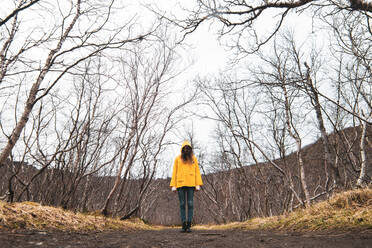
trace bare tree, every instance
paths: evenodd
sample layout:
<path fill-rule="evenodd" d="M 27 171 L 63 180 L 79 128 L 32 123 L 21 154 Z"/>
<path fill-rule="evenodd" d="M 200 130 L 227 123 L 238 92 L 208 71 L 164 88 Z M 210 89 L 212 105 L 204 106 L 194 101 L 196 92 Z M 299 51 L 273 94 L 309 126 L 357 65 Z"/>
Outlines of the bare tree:
<path fill-rule="evenodd" d="M 5 134 L 7 141 L 0 154 L 0 164 L 4 164 L 11 153 L 28 121 L 35 104 L 48 94 L 67 74 L 76 72 L 78 64 L 105 51 L 122 48 L 127 44 L 141 41 L 151 34 L 152 30 L 139 34 L 128 31 L 134 23 L 125 24 L 114 29 L 111 33 L 107 33 L 106 26 L 110 25 L 112 14 L 111 10 L 116 1 L 110 1 L 104 4 L 98 3 L 88 3 L 78 0 L 64 4 L 59 2 L 35 1 L 27 2 L 31 4 L 36 2 L 39 4 L 32 6 L 39 9 L 29 8 L 17 12 L 5 23 L 0 26 L 1 32 L 6 35 L 1 41 L 1 70 L 0 79 L 3 87 L 13 87 L 13 80 L 22 85 L 24 80 L 18 81 L 17 76 L 21 75 L 33 82 L 27 90 L 27 98 L 20 117 L 16 116 L 15 123 L 9 134 Z M 40 32 L 41 26 L 25 27 L 34 23 L 20 20 L 20 15 L 37 15 L 38 11 L 44 11 L 50 18 L 54 17 L 55 25 L 48 26 Z M 51 47 L 45 51 L 46 56 L 44 62 L 33 60 L 32 55 L 46 47 Z M 27 38 L 16 36 L 22 27 L 29 30 Z M 98 18 L 89 19 L 89 16 L 95 12 Z M 19 6 L 28 6 L 26 0 Z M 12 17 L 13 21 L 8 28 Z"/>
<path fill-rule="evenodd" d="M 252 216 L 263 215 L 268 216 L 279 213 L 287 209 L 290 195 L 296 196 L 299 202 L 303 203 L 297 189 L 295 188 L 290 171 L 275 163 L 274 158 L 279 152 L 267 142 L 267 135 L 260 124 L 254 121 L 262 118 L 267 112 L 260 109 L 264 96 L 261 89 L 244 81 L 234 81 L 224 76 L 213 85 L 209 85 L 202 81 L 199 82 L 199 86 L 206 98 L 205 104 L 209 106 L 216 116 L 209 116 L 219 122 L 217 141 L 221 155 L 216 156 L 212 166 L 219 169 L 216 176 L 206 177 L 206 185 L 203 192 L 205 196 L 217 208 L 209 208 L 212 215 L 218 218 L 224 217 L 224 219 L 215 219 L 219 222 L 238 217 L 233 220 L 243 220 Z M 228 198 L 228 205 L 223 201 Z M 273 131 L 274 139 L 277 133 Z M 279 105 L 275 103 L 275 109 Z M 275 125 L 279 124 L 274 121 Z"/>
<path fill-rule="evenodd" d="M 372 57 L 370 56 L 372 48 L 372 42 L 370 32 L 370 25 L 363 22 L 365 15 L 357 13 L 353 13 L 347 14 L 341 13 L 328 20 L 328 23 L 334 32 L 335 42 L 332 46 L 335 56 L 340 56 L 338 60 L 340 65 L 336 70 L 338 77 L 338 84 L 343 87 L 339 87 L 341 104 L 352 117 L 352 125 L 361 127 L 361 132 L 359 144 L 360 148 L 360 162 L 357 162 L 356 155 L 350 153 L 354 161 L 355 169 L 359 175 L 356 182 L 357 186 L 365 185 L 368 180 L 366 173 L 367 169 L 368 171 L 365 151 L 366 129 L 371 123 L 372 107 L 371 103 L 372 99 L 368 92 L 371 92 L 371 84 L 372 70 L 371 65 Z M 352 143 L 346 140 L 348 146 L 351 151 Z M 345 25 L 339 25 L 341 21 Z"/>
<path fill-rule="evenodd" d="M 192 96 L 184 102 L 171 108 L 166 106 L 164 101 L 171 96 L 169 90 L 170 82 L 178 74 L 172 70 L 176 60 L 175 48 L 165 40 L 160 39 L 158 44 L 134 48 L 120 59 L 122 69 L 118 83 L 118 89 L 123 98 L 121 105 L 123 110 L 120 119 L 123 131 L 118 138 L 118 146 L 121 151 L 120 162 L 115 175 L 115 181 L 103 204 L 102 213 L 108 214 L 110 208 L 115 213 L 124 213 L 122 218 L 125 219 L 136 213 L 140 209 L 143 198 L 153 179 L 157 169 L 159 157 L 166 147 L 168 142 L 166 137 L 174 127 L 177 120 L 178 111 L 193 100 L 196 95 Z M 131 187 L 135 187 L 136 195 L 131 193 Z M 131 179 L 141 178 L 135 182 Z"/>
<path fill-rule="evenodd" d="M 247 53 L 253 53 L 259 50 L 263 45 L 267 44 L 284 25 L 285 19 L 291 14 L 300 15 L 304 13 L 309 13 L 314 18 L 326 16 L 330 16 L 339 12 L 347 13 L 354 12 L 365 14 L 366 18 L 364 22 L 370 25 L 370 21 L 372 10 L 372 4 L 364 0 L 334 1 L 325 0 L 323 1 L 305 0 L 291 1 L 260 1 L 250 2 L 242 0 L 235 0 L 231 1 L 225 0 L 218 0 L 214 1 L 206 0 L 197 0 L 195 6 L 186 10 L 188 17 L 183 19 L 173 16 L 172 13 L 164 13 L 160 10 L 154 10 L 161 16 L 165 16 L 183 30 L 185 36 L 193 32 L 205 23 L 212 24 L 218 31 L 221 37 L 231 37 L 236 42 L 232 46 L 240 52 Z M 271 25 L 267 33 L 262 34 L 260 24 L 268 15 L 271 20 Z"/>
<path fill-rule="evenodd" d="M 22 200 L 23 194 L 27 192 L 27 200 L 39 201 L 47 204 L 73 208 L 77 208 L 81 203 L 78 196 L 81 184 L 85 181 L 85 186 L 89 185 L 92 176 L 106 166 L 114 162 L 119 152 L 111 151 L 112 145 L 110 140 L 117 125 L 114 118 L 119 111 L 110 105 L 105 107 L 99 103 L 109 95 L 105 87 L 100 61 L 99 59 L 96 66 L 93 61 L 89 61 L 84 65 L 86 70 L 80 75 L 76 75 L 70 89 L 65 88 L 64 95 L 54 91 L 39 104 L 38 113 L 33 116 L 29 135 L 25 132 L 23 136 L 25 148 L 25 154 L 39 169 L 31 176 L 18 193 L 17 200 Z M 86 202 L 88 197 L 88 190 L 86 187 L 81 193 Z M 85 204 L 80 208 L 85 208 Z"/>

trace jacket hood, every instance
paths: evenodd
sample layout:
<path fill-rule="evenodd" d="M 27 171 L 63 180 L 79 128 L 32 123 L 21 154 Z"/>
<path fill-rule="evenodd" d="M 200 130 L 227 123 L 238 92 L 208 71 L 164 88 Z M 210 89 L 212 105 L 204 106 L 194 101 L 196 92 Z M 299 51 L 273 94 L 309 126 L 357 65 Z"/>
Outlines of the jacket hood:
<path fill-rule="evenodd" d="M 188 146 L 192 147 L 189 141 L 185 140 L 187 141 L 184 141 L 181 147 L 181 152 L 184 146 Z"/>

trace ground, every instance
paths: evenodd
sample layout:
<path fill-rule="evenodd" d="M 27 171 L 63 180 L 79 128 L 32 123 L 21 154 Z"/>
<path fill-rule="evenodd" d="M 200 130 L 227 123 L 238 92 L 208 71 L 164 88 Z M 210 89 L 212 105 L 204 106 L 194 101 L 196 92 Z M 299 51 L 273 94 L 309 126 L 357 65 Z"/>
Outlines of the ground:
<path fill-rule="evenodd" d="M 222 230 L 195 230 L 191 233 L 180 233 L 178 229 L 172 228 L 163 230 L 129 231 L 109 231 L 84 233 L 53 231 L 38 231 L 22 230 L 10 231 L 0 230 L 0 248 L 54 247 L 65 248 L 83 247 L 122 248 L 149 247 L 156 248 L 167 247 L 171 248 L 198 247 L 266 247 L 270 248 L 289 247 L 326 247 L 349 248 L 354 247 L 367 248 L 372 247 L 372 230 L 357 231 L 296 233 L 290 233 L 266 231 Z"/>

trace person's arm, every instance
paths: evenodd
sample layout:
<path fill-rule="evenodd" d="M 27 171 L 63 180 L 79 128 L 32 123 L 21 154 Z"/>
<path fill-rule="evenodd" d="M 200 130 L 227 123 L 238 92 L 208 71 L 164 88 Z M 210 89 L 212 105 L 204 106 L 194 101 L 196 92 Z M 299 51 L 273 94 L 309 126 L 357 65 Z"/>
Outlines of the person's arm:
<path fill-rule="evenodd" d="M 170 183 L 170 187 L 172 187 L 172 191 L 175 191 L 176 190 L 177 174 L 177 172 L 178 166 L 177 157 L 174 162 L 173 168 L 171 181 Z"/>
<path fill-rule="evenodd" d="M 195 183 L 196 187 L 195 188 L 196 190 L 200 190 L 200 186 L 203 185 L 202 178 L 201 179 L 200 169 L 199 167 L 197 158 L 195 157 Z"/>

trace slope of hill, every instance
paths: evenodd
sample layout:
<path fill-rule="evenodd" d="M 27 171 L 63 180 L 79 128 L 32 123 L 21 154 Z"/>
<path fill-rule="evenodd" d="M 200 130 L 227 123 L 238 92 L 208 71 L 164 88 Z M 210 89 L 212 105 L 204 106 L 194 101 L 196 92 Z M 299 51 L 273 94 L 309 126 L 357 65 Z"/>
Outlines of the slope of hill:
<path fill-rule="evenodd" d="M 203 175 L 204 184 L 201 191 L 195 194 L 195 207 L 194 222 L 200 224 L 242 222 L 253 218 L 280 215 L 300 207 L 305 197 L 301 184 L 298 161 L 296 153 L 288 154 L 273 161 L 283 172 L 279 172 L 269 161 L 255 164 L 233 164 L 229 167 L 223 166 L 234 161 L 222 161 L 223 157 L 217 157 L 212 161 L 199 160 L 201 166 L 206 163 L 215 168 L 215 173 Z M 26 163 L 13 162 L 16 173 L 11 167 L 5 166 L 0 167 L 0 174 L 2 178 L 0 182 L 0 196 L 4 195 L 5 200 L 12 190 L 14 194 L 14 201 L 32 201 L 51 206 L 60 206 L 66 209 L 84 212 L 91 212 L 98 211 L 102 206 L 114 183 L 114 177 L 96 174 L 86 177 L 80 177 L 85 173 L 79 170 L 75 173 L 70 172 L 67 167 L 63 169 L 59 168 L 49 167 L 42 171 Z M 335 192 L 351 189 L 359 176 L 361 162 L 360 151 L 360 140 L 361 132 L 360 127 L 351 127 L 329 135 L 335 163 L 341 180 L 336 184 L 330 165 L 324 162 L 324 151 L 321 138 L 312 144 L 303 147 L 301 151 L 306 175 L 305 179 L 309 190 L 312 204 L 326 199 Z M 149 189 L 143 196 L 142 202 L 135 215 L 148 223 L 162 225 L 179 225 L 179 207 L 177 194 L 171 192 L 168 179 L 156 179 L 150 184 Z M 135 179 L 122 180 L 121 189 L 116 197 L 117 204 L 112 204 L 110 212 L 117 216 L 123 216 L 137 207 L 138 198 L 144 179 Z M 367 173 L 366 179 L 370 181 L 372 176 L 372 147 L 369 142 L 365 148 L 366 153 Z M 372 136 L 372 125 L 367 130 L 367 136 L 370 140 Z"/>
<path fill-rule="evenodd" d="M 280 215 L 302 206 L 305 199 L 305 195 L 302 186 L 298 158 L 295 151 L 283 157 L 271 161 L 275 166 L 269 161 L 250 165 L 230 165 L 230 170 L 224 170 L 218 167 L 218 158 L 214 161 L 207 161 L 211 166 L 215 166 L 217 172 L 203 175 L 204 184 L 201 191 L 195 194 L 195 205 L 194 222 L 200 224 L 217 224 L 246 221 L 258 217 L 264 217 Z M 305 178 L 312 204 L 326 199 L 336 192 L 353 189 L 359 175 L 361 162 L 360 151 L 360 139 L 361 131 L 360 127 L 350 127 L 328 135 L 332 148 L 333 164 L 325 163 L 323 142 L 320 138 L 315 142 L 303 147 L 301 151 L 305 174 Z M 154 192 L 158 193 L 150 199 L 154 206 L 140 217 L 152 224 L 174 225 L 179 223 L 178 202 L 177 195 L 170 192 L 169 179 L 155 180 Z M 372 174 L 372 147 L 368 143 L 365 148 L 366 154 L 367 174 L 366 179 L 370 182 Z M 339 178 L 337 183 L 332 167 L 336 167 Z M 367 137 L 372 138 L 372 126 L 367 129 Z M 204 161 L 199 161 L 202 167 Z M 280 171 L 274 166 L 280 167 Z M 225 161 L 229 163 L 234 161 Z"/>

